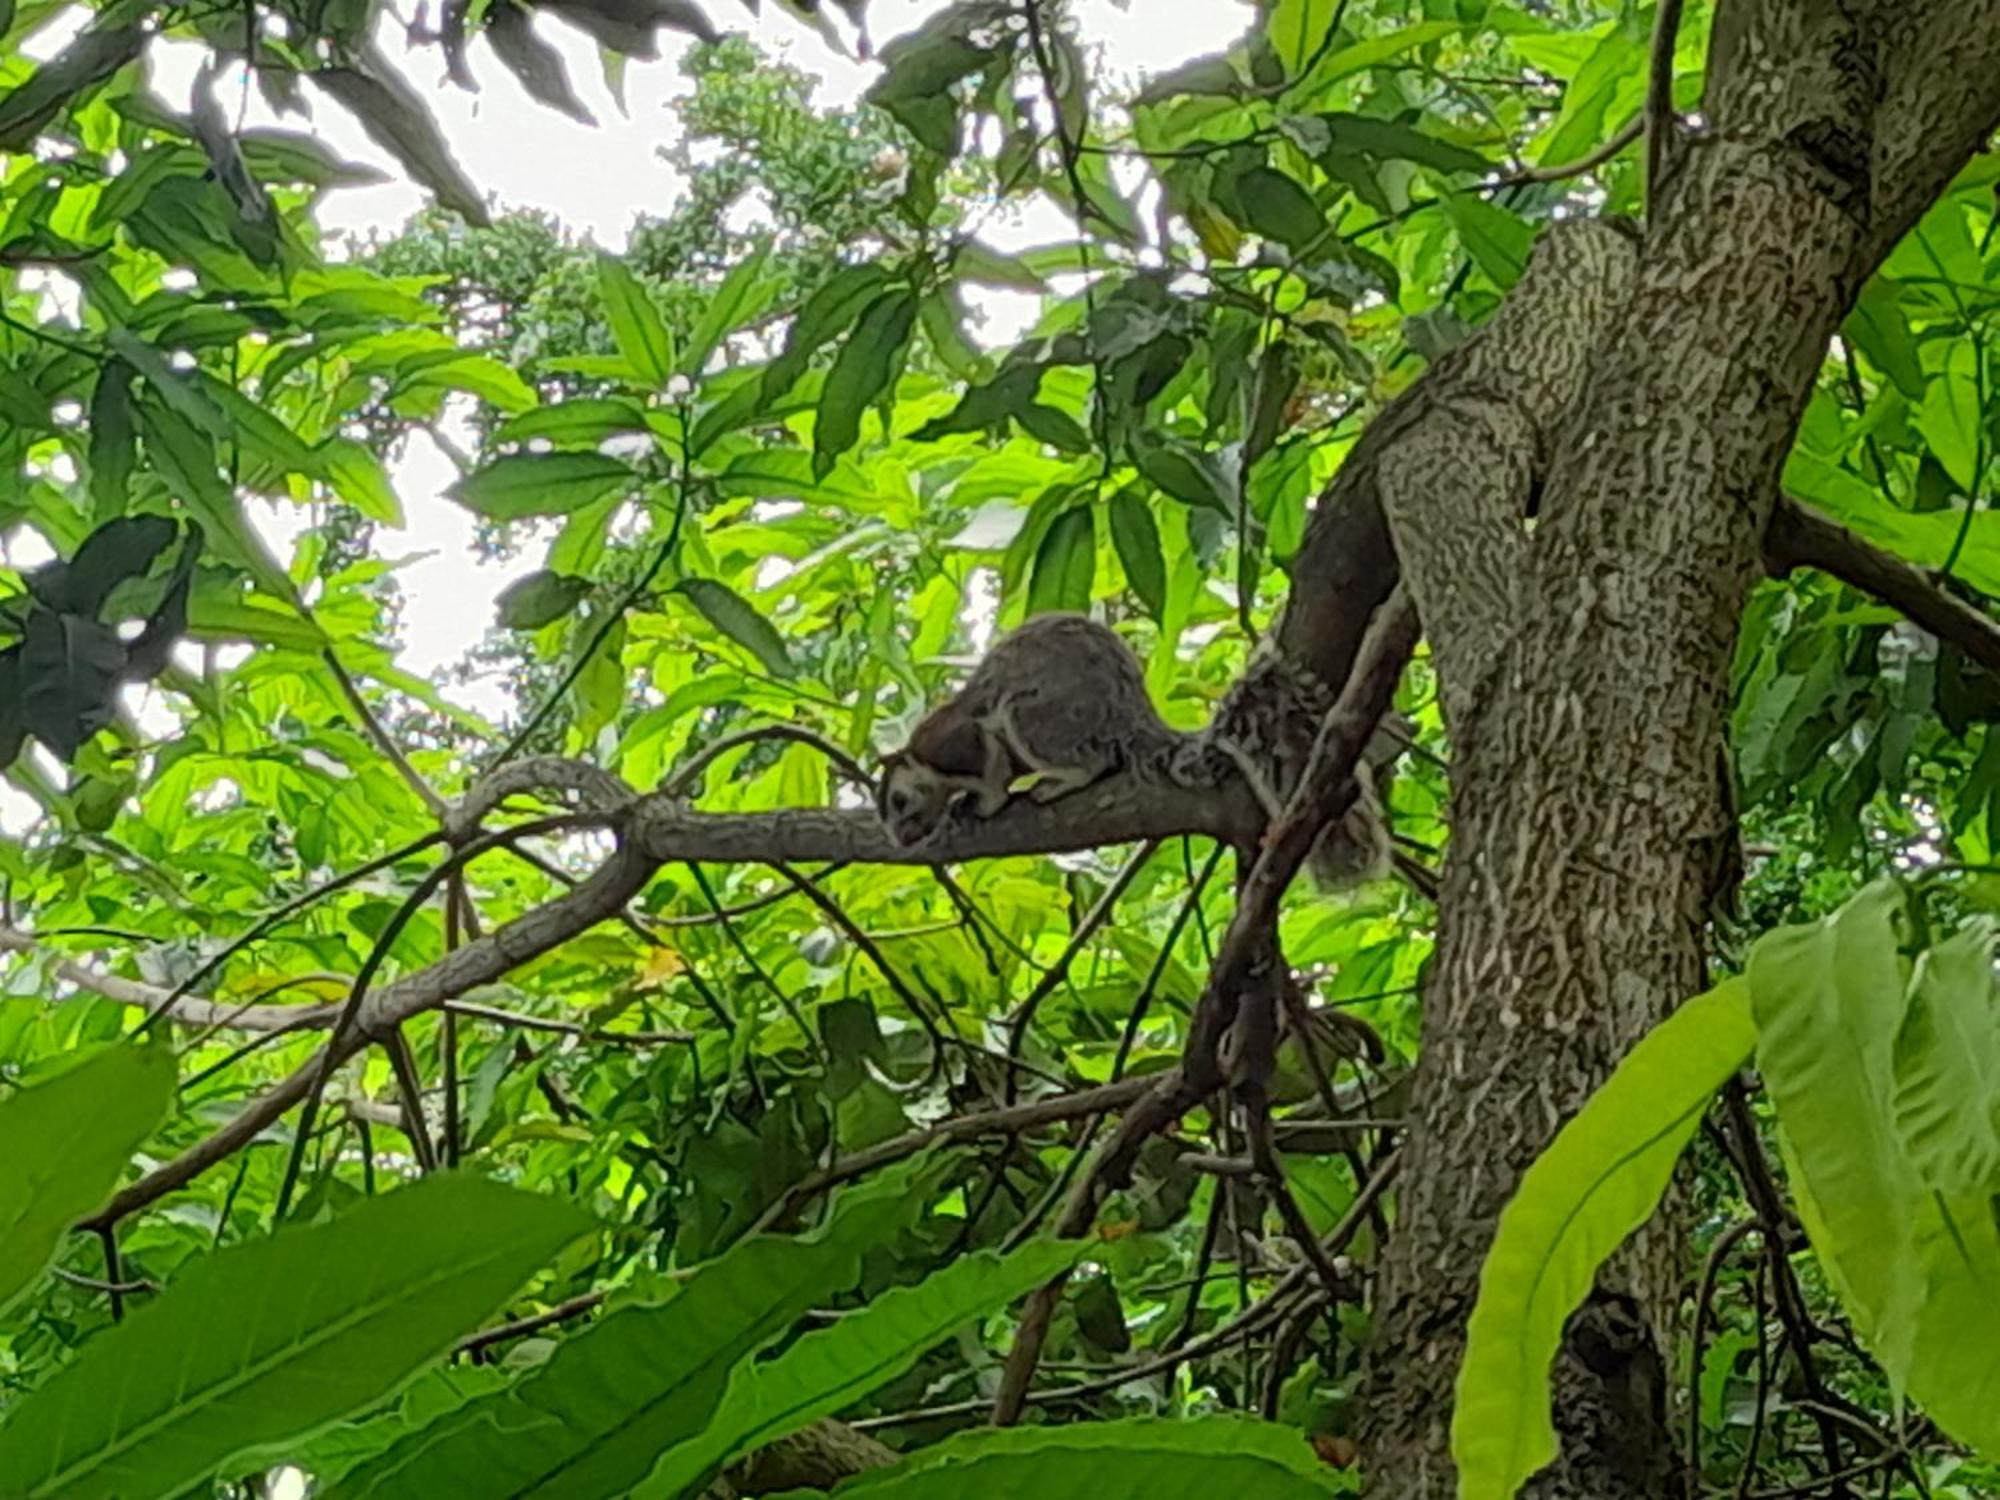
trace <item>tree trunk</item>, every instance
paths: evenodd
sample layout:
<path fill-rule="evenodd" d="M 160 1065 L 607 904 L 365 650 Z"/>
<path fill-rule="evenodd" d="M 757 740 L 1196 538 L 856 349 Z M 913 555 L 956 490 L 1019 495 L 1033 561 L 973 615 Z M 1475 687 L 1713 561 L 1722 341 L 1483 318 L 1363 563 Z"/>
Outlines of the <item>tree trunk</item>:
<path fill-rule="evenodd" d="M 1924 153 L 1909 155 L 1904 121 L 1886 110 L 1923 60 L 1910 35 L 1951 19 L 1971 29 L 1992 7 L 1737 0 L 1715 24 L 1706 133 L 1674 141 L 1627 295 L 1594 352 L 1580 402 L 1546 454 L 1540 516 L 1491 609 L 1467 598 L 1465 558 L 1428 559 L 1444 519 L 1425 500 L 1422 472 L 1482 461 L 1479 451 L 1413 456 L 1385 497 L 1401 560 L 1439 664 L 1453 749 L 1452 838 L 1395 1234 L 1383 1258 L 1364 1451 L 1373 1493 L 1401 1500 L 1446 1500 L 1456 1487 L 1448 1452 L 1452 1396 L 1479 1271 L 1498 1214 L 1527 1166 L 1639 1036 L 1704 986 L 1703 924 L 1734 832 L 1725 790 L 1723 730 L 1736 623 L 1753 578 L 1783 462 L 1830 337 L 1866 274 L 1993 122 L 1990 84 Z M 1528 1489 L 1541 1496 L 1644 1500 L 1679 1493 L 1667 1423 L 1665 1363 L 1682 1256 L 1672 1223 L 1639 1236 L 1573 1324 L 1555 1373 L 1563 1458 Z M 1874 175 L 1891 166 L 1925 180 L 1878 191 Z M 1495 593 L 1491 572 L 1472 572 L 1476 593 Z"/>

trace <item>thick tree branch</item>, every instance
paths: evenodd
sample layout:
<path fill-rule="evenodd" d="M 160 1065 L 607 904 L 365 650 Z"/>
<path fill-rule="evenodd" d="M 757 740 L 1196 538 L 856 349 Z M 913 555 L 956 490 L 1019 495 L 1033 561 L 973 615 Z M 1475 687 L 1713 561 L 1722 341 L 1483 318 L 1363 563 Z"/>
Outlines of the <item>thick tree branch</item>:
<path fill-rule="evenodd" d="M 1808 505 L 1788 496 L 1780 498 L 1765 535 L 1766 566 L 1776 577 L 1803 567 L 1816 568 L 1895 608 L 1938 639 L 1955 646 L 1988 668 L 2000 673 L 2000 624 L 1975 606 L 1945 591 L 1929 572 L 1871 544 Z"/>

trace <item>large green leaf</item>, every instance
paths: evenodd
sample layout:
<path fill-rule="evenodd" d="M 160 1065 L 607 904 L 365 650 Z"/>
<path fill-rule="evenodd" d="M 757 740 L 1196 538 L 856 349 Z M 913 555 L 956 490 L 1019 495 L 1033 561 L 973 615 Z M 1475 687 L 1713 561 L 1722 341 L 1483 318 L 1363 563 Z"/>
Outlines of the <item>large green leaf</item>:
<path fill-rule="evenodd" d="M 861 315 L 840 350 L 825 383 L 813 428 L 815 477 L 822 478 L 832 469 L 835 460 L 858 440 L 861 414 L 888 391 L 901 365 L 917 312 L 917 295 L 906 287 L 895 287 L 878 298 Z"/>
<path fill-rule="evenodd" d="M 1113 496 L 1108 507 L 1111 536 L 1129 585 L 1156 621 L 1163 616 L 1166 599 L 1166 572 L 1158 528 L 1147 500 L 1136 487 L 1128 486 Z"/>
<path fill-rule="evenodd" d="M 1971 1094 L 1949 1102 L 1922 1076 L 1942 1066 L 1936 1050 L 1957 1044 L 1939 1031 L 1938 1006 L 1949 1004 L 1966 1024 L 1992 1026 L 1990 989 L 1984 995 L 1961 968 L 1984 951 L 1984 932 L 1927 954 L 1912 985 L 1901 949 L 1908 932 L 1902 892 L 1886 881 L 1868 889 L 1821 923 L 1774 932 L 1753 950 L 1749 973 L 1759 1028 L 1758 1064 L 1778 1111 L 1794 1195 L 1815 1250 L 1860 1333 L 1898 1390 L 1908 1390 L 1946 1433 L 1993 1456 L 2000 1450 L 2000 1228 L 1993 1207 L 2000 1180 L 1962 1185 L 1974 1160 L 1958 1144 L 1976 1135 L 1980 1122 L 1940 1125 L 1938 1108 L 1991 1112 L 1992 1098 Z M 1899 1082 L 1930 1107 L 1897 1117 Z"/>
<path fill-rule="evenodd" d="M 1055 611 L 1082 611 L 1088 606 L 1095 569 L 1095 534 L 1093 510 L 1086 504 L 1078 504 L 1057 515 L 1043 535 L 1035 555 L 1029 583 L 1028 611 L 1033 614 Z"/>
<path fill-rule="evenodd" d="M 1917 416 L 1917 425 L 1941 465 L 1963 494 L 1972 494 L 1981 473 L 1983 458 L 1980 364 L 1981 354 L 1969 341 L 1959 340 L 1947 345 L 1943 367 L 1932 376 Z"/>
<path fill-rule="evenodd" d="M 1903 1020 L 1894 1042 L 1893 1112 L 1898 1132 L 1923 1182 L 1949 1195 L 2000 1187 L 2000 1003 L 1993 976 L 1995 926 L 1986 918 L 1924 954 L 1916 967 Z"/>
<path fill-rule="evenodd" d="M 781 353 L 765 369 L 761 391 L 766 404 L 787 392 L 805 371 L 812 355 L 847 331 L 888 282 L 889 271 L 877 261 L 838 269 L 808 298 L 790 324 Z"/>
<path fill-rule="evenodd" d="M 1193 1419 L 1144 1418 L 1070 1425 L 974 1430 L 913 1454 L 894 1467 L 862 1475 L 835 1487 L 834 1496 L 887 1500 L 1104 1500 L 1108 1497 L 1143 1496 L 1148 1500 L 1213 1500 L 1222 1495 L 1258 1500 L 1300 1500 L 1355 1491 L 1353 1479 L 1323 1464 L 1296 1428 L 1241 1417 L 1212 1416 Z M 789 1491 L 779 1500 L 814 1500 L 820 1491 Z"/>
<path fill-rule="evenodd" d="M 498 1308 L 538 1266 L 588 1228 L 587 1216 L 562 1200 L 534 1196 L 471 1177 L 444 1173 L 362 1204 L 328 1224 L 289 1230 L 195 1261 L 159 1297 L 88 1345 L 81 1355 L 14 1408 L 0 1434 L 0 1495 L 122 1500 L 179 1494 L 233 1456 L 314 1430 L 380 1399 Z"/>
<path fill-rule="evenodd" d="M 1503 1213 L 1482 1270 L 1453 1412 L 1452 1443 L 1461 1500 L 1505 1500 L 1559 1451 L 1550 1408 L 1550 1371 L 1567 1319 L 1588 1293 L 1599 1268 L 1621 1242 L 1653 1214 L 1677 1160 L 1716 1090 L 1747 1060 L 1755 1041 L 1747 986 L 1733 979 L 1690 1001 L 1640 1041 L 1526 1173 Z"/>
<path fill-rule="evenodd" d="M 614 338 L 620 352 L 644 385 L 657 389 L 663 386 L 676 368 L 673 340 L 664 320 L 647 289 L 620 259 L 602 252 L 597 261 L 600 291 Z"/>
<path fill-rule="evenodd" d="M 792 661 L 782 636 L 753 605 L 725 585 L 712 579 L 689 578 L 681 581 L 676 587 L 714 627 L 752 652 L 775 677 L 790 678 L 797 675 L 797 667 Z"/>
<path fill-rule="evenodd" d="M 718 1467 L 844 1407 L 907 1371 L 962 1325 L 1001 1308 L 1069 1268 L 1090 1248 L 1085 1241 L 1038 1241 L 1006 1255 L 988 1251 L 965 1256 L 916 1285 L 889 1291 L 828 1329 L 808 1335 L 772 1361 L 740 1365 L 717 1412 L 697 1437 L 670 1452 L 647 1482 L 634 1492 L 635 1500 L 672 1500 Z"/>
<path fill-rule="evenodd" d="M 134 1150 L 157 1125 L 171 1103 L 176 1070 L 170 1049 L 115 1045 L 74 1060 L 59 1073 L 34 1081 L 0 1103 L 0 1291 L 1 1313 L 41 1275 L 70 1225 L 96 1208 L 117 1183 Z"/>
<path fill-rule="evenodd" d="M 324 1500 L 383 1499 L 461 1494 L 492 1500 L 530 1495 L 575 1500 L 623 1494 L 644 1479 L 666 1449 L 701 1432 L 722 1399 L 735 1366 L 789 1329 L 805 1311 L 855 1284 L 866 1251 L 895 1237 L 921 1210 L 928 1195 L 913 1191 L 911 1172 L 892 1173 L 841 1196 L 830 1222 L 812 1237 L 750 1239 L 700 1269 L 663 1305 L 625 1305 L 564 1342 L 551 1358 L 507 1391 L 473 1402 L 408 1438 L 331 1489 Z"/>
<path fill-rule="evenodd" d="M 564 452 L 505 455 L 452 485 L 445 493 L 470 510 L 494 520 L 511 520 L 540 515 L 565 515 L 633 486 L 637 476 L 623 461 L 597 452 Z"/>

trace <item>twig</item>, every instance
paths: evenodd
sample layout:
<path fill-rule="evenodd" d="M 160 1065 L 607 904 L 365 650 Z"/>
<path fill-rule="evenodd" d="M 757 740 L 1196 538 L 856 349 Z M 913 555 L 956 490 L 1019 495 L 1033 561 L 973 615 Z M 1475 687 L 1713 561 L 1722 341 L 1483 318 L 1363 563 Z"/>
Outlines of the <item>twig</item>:
<path fill-rule="evenodd" d="M 463 1355 L 475 1355 L 495 1344 L 532 1334 L 545 1328 L 583 1316 L 599 1307 L 605 1299 L 605 1293 L 594 1291 L 571 1297 L 540 1313 L 523 1317 L 468 1336 L 454 1346 L 454 1352 Z"/>
<path fill-rule="evenodd" d="M 1370 733 L 1385 713 L 1419 634 L 1416 612 L 1400 583 L 1377 612 L 1356 658 L 1354 670 L 1318 734 L 1307 765 L 1281 819 L 1266 834 L 1262 851 L 1241 889 L 1236 911 L 1194 1017 L 1182 1065 L 1133 1105 L 1118 1130 L 1080 1180 L 1057 1227 L 1060 1234 L 1076 1238 L 1087 1230 L 1104 1193 L 1125 1177 L 1145 1140 L 1217 1087 L 1221 1080 L 1216 1057 L 1221 1034 L 1235 1019 L 1236 998 L 1256 962 L 1269 960 L 1269 937 L 1281 900 L 1323 827 L 1344 814 L 1357 794 L 1352 772 Z M 995 1400 L 994 1423 L 1004 1427 L 1017 1421 L 1066 1276 L 1058 1276 L 1029 1297 Z"/>
<path fill-rule="evenodd" d="M 619 1032 L 521 1013 L 479 1003 L 449 1000 L 440 1007 L 447 1013 L 523 1029 L 568 1035 L 586 1041 L 635 1046 L 688 1045 L 698 1041 L 696 1033 L 679 1030 L 631 1032 Z"/>
<path fill-rule="evenodd" d="M 1092 907 L 1077 924 L 1065 949 L 1055 962 L 1040 978 L 1009 1020 L 1008 1057 L 1018 1057 L 1028 1029 L 1039 1007 L 1066 978 L 1070 966 L 1112 914 L 1117 902 L 1161 845 L 1161 840 L 1148 840 L 1124 866 Z M 1009 1074 L 1008 1097 L 1012 1102 L 1014 1084 Z"/>
<path fill-rule="evenodd" d="M 1647 98 L 1642 118 L 1647 137 L 1646 185 L 1648 217 L 1657 212 L 1659 194 L 1675 122 L 1673 94 L 1675 51 L 1685 0 L 1659 0 L 1651 43 Z"/>

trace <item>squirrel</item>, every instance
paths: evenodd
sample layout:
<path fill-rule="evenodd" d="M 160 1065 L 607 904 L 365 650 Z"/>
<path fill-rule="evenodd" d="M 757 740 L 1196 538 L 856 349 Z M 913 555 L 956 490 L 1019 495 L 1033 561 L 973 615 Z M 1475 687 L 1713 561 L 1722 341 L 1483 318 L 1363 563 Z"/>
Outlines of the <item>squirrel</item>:
<path fill-rule="evenodd" d="M 1272 821 L 1280 817 L 1318 722 L 1310 717 L 1273 732 L 1227 712 L 1196 734 L 1175 731 L 1162 720 L 1147 693 L 1142 665 L 1118 633 L 1079 614 L 1052 613 L 1034 617 L 995 642 L 958 694 L 922 719 L 905 747 L 884 757 L 876 804 L 882 821 L 899 845 L 921 843 L 962 807 L 981 820 L 993 817 L 1018 793 L 1046 803 L 1082 789 L 1117 770 L 1141 768 L 1187 786 L 1214 785 L 1218 776 L 1240 774 Z M 1396 729 L 1385 724 L 1375 735 L 1354 771 L 1358 794 L 1345 816 L 1322 836 L 1309 863 L 1319 885 L 1335 889 L 1379 878 L 1390 869 L 1391 843 L 1380 789 L 1403 742 Z M 1278 753 L 1275 781 L 1261 751 L 1267 744 Z"/>
<path fill-rule="evenodd" d="M 1127 644 L 1111 629 L 1079 615 L 1054 613 L 1031 619 L 996 641 L 957 695 L 924 717 L 903 749 L 884 757 L 877 809 L 894 839 L 905 845 L 922 841 L 962 805 L 980 819 L 992 818 L 1019 791 L 1043 803 L 1082 789 L 1116 770 L 1142 764 L 1164 764 L 1186 737 L 1166 726 L 1147 695 L 1142 668 Z"/>

